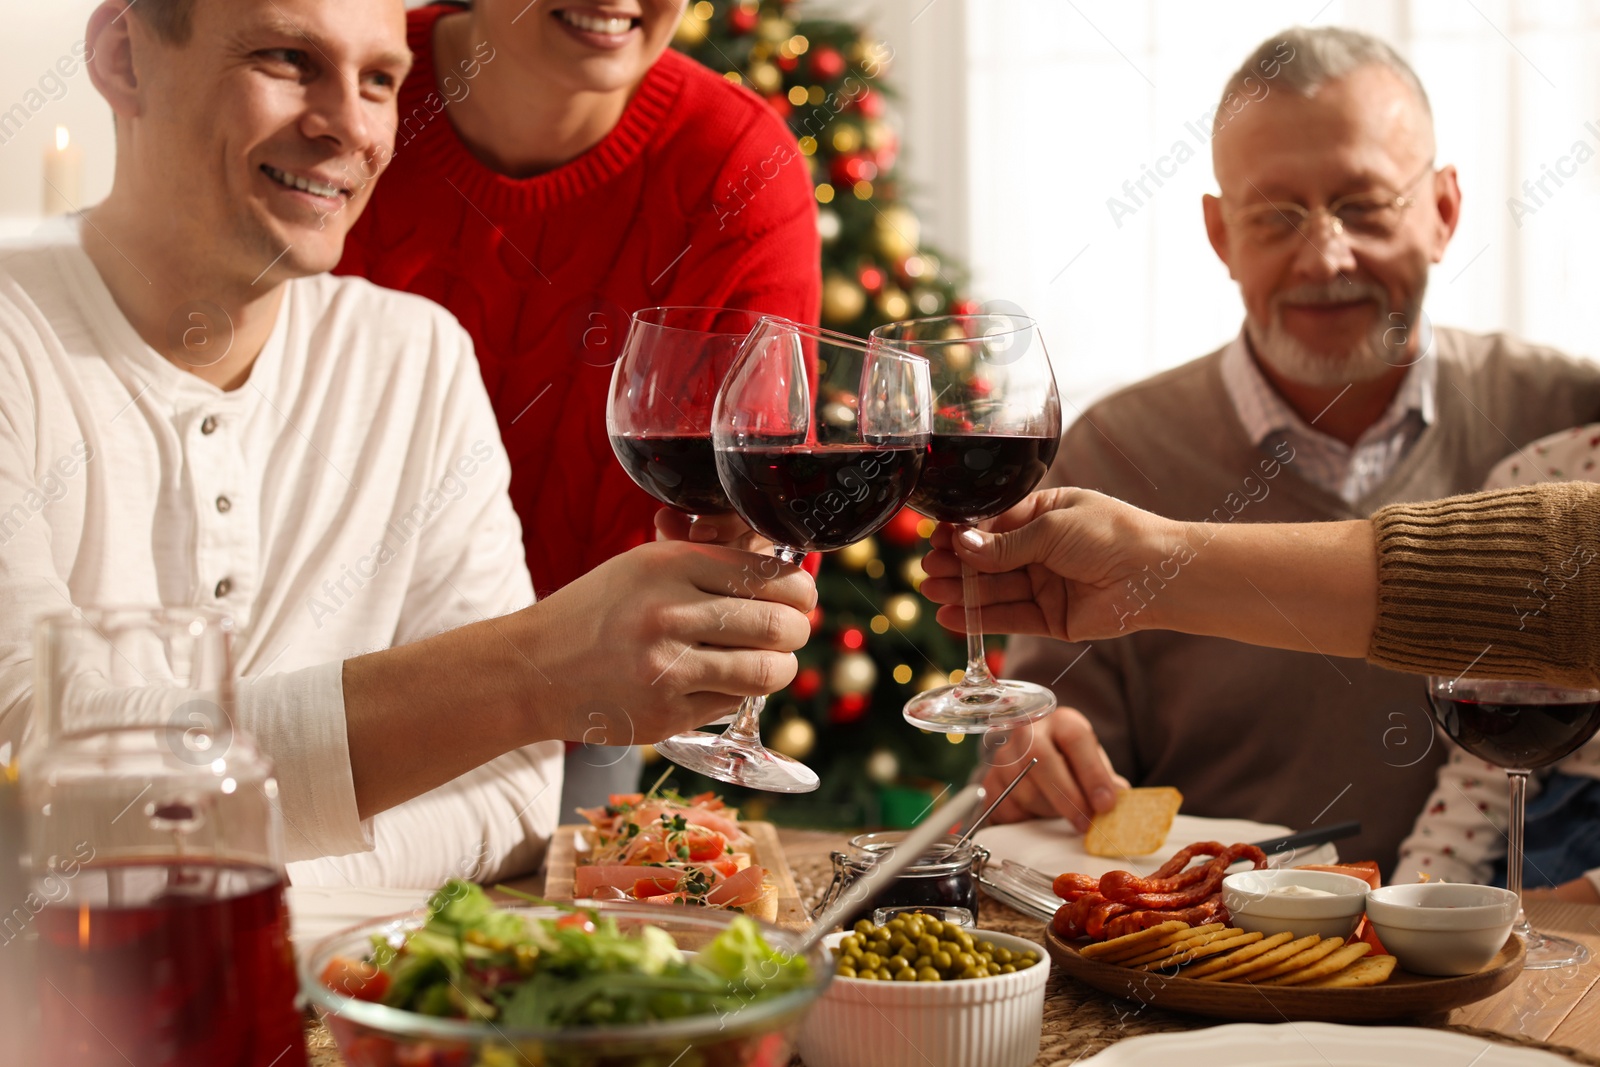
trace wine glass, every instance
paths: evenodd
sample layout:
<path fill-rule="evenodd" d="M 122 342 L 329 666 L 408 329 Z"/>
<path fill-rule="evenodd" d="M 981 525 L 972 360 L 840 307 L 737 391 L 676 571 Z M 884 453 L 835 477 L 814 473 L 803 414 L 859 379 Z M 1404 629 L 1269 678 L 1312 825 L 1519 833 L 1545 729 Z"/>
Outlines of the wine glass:
<path fill-rule="evenodd" d="M 633 313 L 622 353 L 614 367 L 607 407 L 607 431 L 614 454 L 635 483 L 660 501 L 688 514 L 692 521 L 701 515 L 732 510 L 717 477 L 711 442 L 710 423 L 717 392 L 742 343 L 761 317 L 757 312 L 709 307 L 654 307 Z"/>
<path fill-rule="evenodd" d="M 797 564 L 807 552 L 837 550 L 876 532 L 904 506 L 916 483 L 929 440 L 930 396 L 926 362 L 889 346 L 870 346 L 859 339 L 767 316 L 751 332 L 718 395 L 711 425 L 717 474 L 736 513 L 775 546 L 770 570 L 752 574 L 750 585 L 777 575 L 777 563 Z M 765 698 L 744 699 L 732 724 L 720 735 L 700 731 L 677 735 L 655 746 L 671 762 L 721 781 L 776 792 L 807 792 L 819 786 L 818 775 L 805 765 L 761 745 L 758 719 Z"/>
<path fill-rule="evenodd" d="M 871 331 L 872 343 L 887 343 L 927 360 L 935 402 L 929 455 L 909 506 L 921 515 L 965 527 L 999 515 L 1026 497 L 1049 470 L 1059 444 L 1061 417 L 1053 371 L 1036 321 L 1009 312 L 945 316 L 891 323 Z M 1047 715 L 1057 706 L 1053 692 L 1037 684 L 995 679 L 987 666 L 975 571 L 963 565 L 968 661 L 961 683 L 922 692 L 905 705 L 904 718 L 919 728 L 949 733 L 979 733 L 1012 727 Z"/>
<path fill-rule="evenodd" d="M 1583 745 L 1600 730 L 1600 689 L 1567 689 L 1534 682 L 1434 676 L 1428 678 L 1428 695 L 1436 719 L 1449 737 L 1469 753 L 1506 770 L 1510 788 L 1507 872 L 1507 888 L 1518 896 L 1519 914 L 1514 930 L 1525 941 L 1525 969 L 1548 969 L 1586 962 L 1589 949 L 1574 940 L 1537 933 L 1521 911 L 1526 790 L 1529 771 L 1554 764 Z"/>

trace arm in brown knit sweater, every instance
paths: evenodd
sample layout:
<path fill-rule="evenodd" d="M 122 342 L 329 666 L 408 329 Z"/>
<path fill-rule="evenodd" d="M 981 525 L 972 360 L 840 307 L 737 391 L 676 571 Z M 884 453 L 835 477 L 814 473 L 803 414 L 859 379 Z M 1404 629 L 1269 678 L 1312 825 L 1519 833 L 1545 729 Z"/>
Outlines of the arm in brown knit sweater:
<path fill-rule="evenodd" d="M 964 559 L 982 573 L 983 624 L 992 632 L 1029 633 L 1080 641 L 1112 637 L 1142 629 L 1169 629 L 1333 656 L 1359 657 L 1402 671 L 1539 678 L 1558 684 L 1592 684 L 1600 672 L 1600 638 L 1590 624 L 1600 613 L 1600 484 L 1543 484 L 1380 510 L 1371 522 L 1239 525 L 1172 522 L 1089 491 L 1067 489 L 1038 492 L 995 523 L 995 531 L 956 546 L 947 527 L 936 532 L 922 592 L 941 605 L 940 622 L 962 629 L 960 563 Z"/>

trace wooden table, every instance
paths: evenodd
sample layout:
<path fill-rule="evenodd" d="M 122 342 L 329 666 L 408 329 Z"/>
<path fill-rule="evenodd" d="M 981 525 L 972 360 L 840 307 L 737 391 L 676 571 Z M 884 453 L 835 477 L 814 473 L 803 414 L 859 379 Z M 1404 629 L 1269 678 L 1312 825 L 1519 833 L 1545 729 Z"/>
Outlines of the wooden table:
<path fill-rule="evenodd" d="M 1447 1028 L 1505 1043 L 1550 1049 L 1578 1062 L 1600 1067 L 1600 907 L 1540 902 L 1529 904 L 1529 917 L 1538 929 L 1578 939 L 1591 949 L 1590 961 L 1578 968 L 1525 972 L 1509 987 L 1496 996 L 1440 1017 L 1417 1020 L 1417 1025 Z M 1066 1067 L 1125 1038 L 1143 1034 L 1203 1028 L 1217 1022 L 1115 1000 L 1055 972 L 1049 977 L 1039 1067 Z M 841 847 L 847 835 L 780 829 L 779 840 L 793 872 L 801 899 L 813 904 L 831 879 L 830 851 Z M 1039 940 L 1042 923 L 984 898 L 982 925 Z M 343 1067 L 325 1031 L 314 1029 L 307 1034 L 312 1067 Z"/>

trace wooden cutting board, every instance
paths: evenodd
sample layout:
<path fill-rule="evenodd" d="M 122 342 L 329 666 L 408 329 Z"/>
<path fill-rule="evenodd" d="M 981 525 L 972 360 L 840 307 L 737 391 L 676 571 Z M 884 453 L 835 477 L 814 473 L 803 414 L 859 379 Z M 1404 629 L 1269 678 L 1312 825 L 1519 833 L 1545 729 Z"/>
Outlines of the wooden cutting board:
<path fill-rule="evenodd" d="M 809 913 L 802 903 L 791 871 L 779 843 L 774 825 L 764 821 L 741 821 L 740 825 L 753 841 L 752 862 L 766 869 L 768 882 L 777 890 L 777 925 L 793 931 L 810 927 Z M 578 860 L 577 841 L 582 824 L 558 826 L 547 851 L 544 894 L 547 899 L 566 902 L 574 900 L 575 868 Z"/>

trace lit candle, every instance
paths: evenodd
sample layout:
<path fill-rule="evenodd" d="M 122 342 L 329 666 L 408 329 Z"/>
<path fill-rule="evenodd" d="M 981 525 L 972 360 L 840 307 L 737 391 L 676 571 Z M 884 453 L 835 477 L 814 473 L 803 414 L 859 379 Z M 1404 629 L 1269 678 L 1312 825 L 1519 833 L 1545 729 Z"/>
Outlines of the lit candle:
<path fill-rule="evenodd" d="M 75 211 L 79 208 L 81 199 L 82 153 L 79 147 L 70 143 L 70 137 L 66 126 L 56 126 L 54 147 L 46 150 L 44 165 L 43 214 L 48 217 Z"/>

